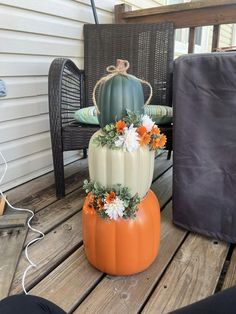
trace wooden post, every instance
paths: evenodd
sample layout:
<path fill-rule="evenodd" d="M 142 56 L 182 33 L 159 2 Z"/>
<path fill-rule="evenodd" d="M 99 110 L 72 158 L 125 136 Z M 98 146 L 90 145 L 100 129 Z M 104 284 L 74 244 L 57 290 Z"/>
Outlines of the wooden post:
<path fill-rule="evenodd" d="M 217 49 L 219 45 L 220 29 L 220 25 L 214 25 L 213 30 L 212 46 L 211 52 L 216 51 L 216 49 Z"/>
<path fill-rule="evenodd" d="M 6 204 L 6 202 L 4 198 L 2 197 L 0 197 L 0 215 L 1 217 L 4 213 L 5 208 Z"/>
<path fill-rule="evenodd" d="M 189 34 L 188 47 L 188 53 L 194 53 L 195 39 L 195 27 L 191 27 L 189 30 Z"/>
<path fill-rule="evenodd" d="M 126 23 L 122 16 L 123 13 L 130 11 L 132 11 L 132 7 L 129 5 L 125 4 L 121 4 L 119 5 L 115 5 L 114 11 L 115 17 L 115 23 L 117 24 L 121 24 Z"/>

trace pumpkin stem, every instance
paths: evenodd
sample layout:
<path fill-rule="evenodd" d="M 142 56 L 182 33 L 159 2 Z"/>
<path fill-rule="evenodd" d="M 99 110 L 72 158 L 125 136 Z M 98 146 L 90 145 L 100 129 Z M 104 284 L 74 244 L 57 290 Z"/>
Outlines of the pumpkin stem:
<path fill-rule="evenodd" d="M 127 72 L 126 72 L 129 67 L 129 62 L 127 60 L 117 59 L 116 62 L 116 67 L 119 72 L 123 74 L 127 74 Z"/>

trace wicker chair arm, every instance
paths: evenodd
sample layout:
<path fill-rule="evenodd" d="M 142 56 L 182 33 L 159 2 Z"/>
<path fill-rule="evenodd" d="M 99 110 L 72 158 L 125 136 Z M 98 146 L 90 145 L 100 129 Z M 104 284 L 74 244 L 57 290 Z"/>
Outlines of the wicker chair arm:
<path fill-rule="evenodd" d="M 51 128 L 55 128 L 55 124 L 60 127 L 69 123 L 73 122 L 73 115 L 76 110 L 83 106 L 83 102 L 84 80 L 84 71 L 78 69 L 77 67 L 71 60 L 62 58 L 56 58 L 52 63 L 49 70 L 48 90 L 49 100 L 49 111 Z"/>
<path fill-rule="evenodd" d="M 69 59 L 57 58 L 52 63 L 49 70 L 48 92 L 49 100 L 49 110 L 50 126 L 52 146 L 55 179 L 57 196 L 65 196 L 64 170 L 63 152 L 66 148 L 71 151 L 72 147 L 67 147 L 64 138 L 65 129 L 70 128 L 70 124 L 74 122 L 74 112 L 81 107 L 83 101 L 84 79 L 84 71 L 79 70 L 73 62 Z"/>

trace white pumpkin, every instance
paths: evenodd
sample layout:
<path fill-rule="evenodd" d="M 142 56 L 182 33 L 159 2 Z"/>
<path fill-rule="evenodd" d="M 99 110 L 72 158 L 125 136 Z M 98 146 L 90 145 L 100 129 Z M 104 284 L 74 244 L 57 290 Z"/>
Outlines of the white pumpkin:
<path fill-rule="evenodd" d="M 154 151 L 150 151 L 148 147 L 140 147 L 134 152 L 125 152 L 121 149 L 113 150 L 105 146 L 103 147 L 96 145 L 93 140 L 102 131 L 98 131 L 91 137 L 89 145 L 88 153 L 89 171 L 90 179 L 108 187 L 115 184 L 119 184 L 130 188 L 132 195 L 138 194 L 142 198 L 146 195 L 151 185 L 153 176 L 155 155 Z"/>

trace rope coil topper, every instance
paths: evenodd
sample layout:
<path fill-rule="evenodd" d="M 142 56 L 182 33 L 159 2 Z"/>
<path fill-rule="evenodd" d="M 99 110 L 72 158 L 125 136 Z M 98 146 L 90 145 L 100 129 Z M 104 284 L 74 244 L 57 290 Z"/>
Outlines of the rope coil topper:
<path fill-rule="evenodd" d="M 120 75 L 128 76 L 135 79 L 141 83 L 146 84 L 150 89 L 150 94 L 144 105 L 148 105 L 149 104 L 153 94 L 153 90 L 151 84 L 148 82 L 144 80 L 138 78 L 133 75 L 127 73 L 128 68 L 129 70 L 130 65 L 128 61 L 127 60 L 117 59 L 116 62 L 116 66 L 112 65 L 108 66 L 106 70 L 109 74 L 105 76 L 98 80 L 94 87 L 92 95 L 92 99 L 93 103 L 96 108 L 98 114 L 100 114 L 100 111 L 98 107 L 95 94 L 97 89 L 99 85 L 107 81 L 115 76 Z"/>

